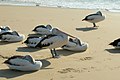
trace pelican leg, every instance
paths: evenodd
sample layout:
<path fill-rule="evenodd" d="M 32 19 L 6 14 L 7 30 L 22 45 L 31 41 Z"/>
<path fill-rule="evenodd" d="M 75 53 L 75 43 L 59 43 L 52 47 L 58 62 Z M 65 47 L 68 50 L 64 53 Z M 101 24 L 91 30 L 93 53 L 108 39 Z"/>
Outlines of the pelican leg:
<path fill-rule="evenodd" d="M 50 50 L 53 58 L 54 58 L 54 54 L 52 49 Z"/>
<path fill-rule="evenodd" d="M 95 23 L 93 23 L 93 27 L 97 27 Z"/>
<path fill-rule="evenodd" d="M 60 58 L 59 54 L 57 54 L 55 49 L 53 49 L 55 57 L 54 55 L 54 58 Z"/>
<path fill-rule="evenodd" d="M 58 56 L 58 54 L 57 54 L 55 49 L 53 49 L 54 51 L 55 56 Z"/>
<path fill-rule="evenodd" d="M 59 58 L 61 57 L 57 54 L 55 49 L 52 50 L 51 48 L 50 50 L 53 58 Z"/>

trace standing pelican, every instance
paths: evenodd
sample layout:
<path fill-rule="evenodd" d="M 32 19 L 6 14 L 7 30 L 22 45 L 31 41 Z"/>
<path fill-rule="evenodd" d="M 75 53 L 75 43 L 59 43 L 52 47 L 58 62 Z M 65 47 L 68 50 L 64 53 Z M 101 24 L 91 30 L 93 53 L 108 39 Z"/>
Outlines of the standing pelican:
<path fill-rule="evenodd" d="M 39 34 L 48 35 L 46 34 L 51 34 L 52 26 L 48 24 L 49 25 L 43 26 L 45 25 L 39 25 L 34 28 L 33 31 Z"/>
<path fill-rule="evenodd" d="M 93 27 L 97 27 L 95 23 L 102 21 L 105 19 L 105 16 L 102 15 L 101 11 L 96 12 L 98 13 L 92 14 L 91 14 L 85 17 L 82 21 L 87 21 L 91 23 L 93 23 Z"/>
<path fill-rule="evenodd" d="M 55 48 L 61 47 L 66 44 L 67 44 L 68 40 L 68 36 L 75 38 L 75 37 L 68 34 L 59 30 L 60 29 L 54 28 L 53 27 L 52 34 L 44 36 L 45 37 L 40 37 L 40 39 L 33 38 L 36 39 L 38 41 L 39 41 L 39 43 L 37 42 L 35 43 L 37 43 L 35 47 L 43 48 L 46 47 L 44 48 L 49 48 L 51 52 L 53 58 L 59 58 L 59 56 L 56 52 Z M 30 41 L 30 40 L 26 40 L 28 41 L 25 41 L 25 43 L 29 43 Z M 34 41 L 34 40 L 32 38 L 32 41 L 36 42 Z"/>
<path fill-rule="evenodd" d="M 114 46 L 116 48 L 120 48 L 120 38 L 115 40 L 108 45 L 110 45 Z"/>

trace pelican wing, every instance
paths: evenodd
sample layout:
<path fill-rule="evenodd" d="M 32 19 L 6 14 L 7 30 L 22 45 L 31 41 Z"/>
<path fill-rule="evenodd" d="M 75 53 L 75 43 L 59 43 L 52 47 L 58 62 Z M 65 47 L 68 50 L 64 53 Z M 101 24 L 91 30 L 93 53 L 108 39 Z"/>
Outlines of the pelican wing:
<path fill-rule="evenodd" d="M 16 35 L 12 36 L 14 35 L 8 35 L 10 34 L 6 35 L 3 35 L 2 38 L 3 40 L 7 40 L 16 39 L 19 37 Z"/>
<path fill-rule="evenodd" d="M 1 34 L 0 35 L 8 35 L 6 34 L 14 35 L 10 32 L 5 32 Z"/>
<path fill-rule="evenodd" d="M 105 17 L 104 16 L 96 15 L 91 15 L 93 16 L 88 16 L 86 20 L 85 18 L 85 20 L 92 23 L 96 23 L 105 19 Z"/>
<path fill-rule="evenodd" d="M 28 40 L 30 41 L 26 44 L 31 47 L 36 47 L 36 45 L 40 42 L 42 38 L 32 38 Z"/>
<path fill-rule="evenodd" d="M 36 32 L 40 34 L 51 34 L 51 30 L 50 30 L 46 28 L 38 28 Z"/>
<path fill-rule="evenodd" d="M 73 42 L 71 42 L 69 41 L 65 46 L 69 47 L 73 47 L 77 46 L 77 43 Z"/>
<path fill-rule="evenodd" d="M 120 46 L 120 42 L 118 42 L 118 46 Z"/>
<path fill-rule="evenodd" d="M 44 37 L 43 37 L 41 41 L 36 45 L 36 47 L 40 47 L 40 48 L 48 46 L 52 44 L 54 43 L 52 42 L 55 42 L 57 38 L 57 36 L 55 35 L 48 35 Z"/>
<path fill-rule="evenodd" d="M 110 43 L 109 45 L 115 46 L 119 45 L 117 44 L 120 43 L 120 38 L 118 39 L 117 39 Z"/>
<path fill-rule="evenodd" d="M 86 15 L 86 20 L 93 20 L 98 18 L 100 16 L 96 14 L 92 14 L 87 16 Z"/>
<path fill-rule="evenodd" d="M 12 65 L 16 65 L 20 66 L 29 65 L 31 63 L 29 61 L 21 58 L 17 58 L 15 59 L 11 59 L 10 62 Z"/>
<path fill-rule="evenodd" d="M 27 41 L 24 41 L 24 43 L 28 43 L 34 41 L 32 42 L 38 41 L 36 39 L 40 37 L 32 36 L 34 37 L 29 37 L 25 40 Z"/>
<path fill-rule="evenodd" d="M 3 63 L 11 65 L 20 66 L 29 65 L 31 63 L 27 60 L 23 59 L 23 56 L 13 56 L 9 58 L 7 59 L 9 60 L 7 60 Z"/>
<path fill-rule="evenodd" d="M 13 56 L 9 58 L 7 58 L 9 59 L 4 62 L 6 64 L 11 64 L 10 61 L 12 59 L 18 58 L 22 58 L 24 56 L 15 55 L 17 56 Z"/>
<path fill-rule="evenodd" d="M 39 28 L 47 28 L 43 25 L 38 25 L 40 26 L 37 26 L 32 30 L 35 31 Z"/>
<path fill-rule="evenodd" d="M 2 39 L 4 35 L 5 37 L 7 35 L 8 39 L 10 37 L 8 36 L 14 35 L 10 32 L 5 32 L 1 34 L 0 35 L 0 39 Z"/>

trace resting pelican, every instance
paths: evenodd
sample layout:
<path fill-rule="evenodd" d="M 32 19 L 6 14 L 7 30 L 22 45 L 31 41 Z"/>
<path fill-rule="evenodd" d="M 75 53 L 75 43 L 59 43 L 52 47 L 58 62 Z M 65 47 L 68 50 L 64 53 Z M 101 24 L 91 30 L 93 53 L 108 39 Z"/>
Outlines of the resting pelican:
<path fill-rule="evenodd" d="M 17 55 L 15 56 L 13 56 L 7 59 L 4 63 L 8 65 L 7 66 L 11 69 L 23 71 L 32 71 L 39 70 L 42 66 L 42 62 L 40 61 L 35 61 L 34 58 L 30 55 L 23 56 Z"/>
<path fill-rule="evenodd" d="M 120 48 L 120 38 L 115 40 L 108 45 L 110 45 L 114 46 L 116 48 Z"/>
<path fill-rule="evenodd" d="M 84 42 L 83 42 L 77 38 L 74 39 L 70 38 L 69 37 L 69 41 L 66 45 L 62 46 L 62 48 L 67 50 L 74 51 L 84 51 L 88 48 L 88 44 Z"/>
<path fill-rule="evenodd" d="M 0 29 L 0 34 L 7 32 L 12 32 L 12 30 L 8 27 L 10 26 L 1 26 Z"/>
<path fill-rule="evenodd" d="M 45 25 L 39 25 L 34 28 L 33 31 L 39 34 L 43 34 L 44 35 L 53 33 L 50 31 L 52 30 L 52 26 L 48 24 L 49 25 L 43 26 Z"/>
<path fill-rule="evenodd" d="M 105 15 L 104 17 L 100 11 L 96 12 L 98 13 L 92 14 L 91 14 L 85 17 L 82 21 L 87 21 L 91 23 L 93 23 L 93 27 L 97 27 L 95 23 L 102 21 L 105 19 Z"/>
<path fill-rule="evenodd" d="M 34 36 L 33 37 L 29 37 L 23 42 L 29 47 L 37 48 L 38 46 L 37 45 L 41 40 L 43 38 Z"/>
<path fill-rule="evenodd" d="M 61 47 L 66 44 L 67 44 L 68 40 L 68 36 L 75 38 L 75 37 L 68 34 L 56 28 L 53 28 L 52 33 L 52 34 L 44 36 L 45 37 L 39 37 L 39 39 L 33 38 L 27 38 L 30 40 L 26 40 L 25 43 L 27 44 L 31 43 L 31 41 L 35 42 L 35 39 L 37 44 L 36 43 L 34 47 L 45 48 L 43 47 L 48 48 L 49 48 L 51 52 L 53 58 L 59 58 L 59 56 L 56 52 L 55 48 Z"/>
<path fill-rule="evenodd" d="M 0 34 L 0 39 L 1 41 L 14 42 L 21 41 L 26 37 L 22 34 L 17 33 L 19 32 L 13 31 L 11 32 L 7 32 Z"/>

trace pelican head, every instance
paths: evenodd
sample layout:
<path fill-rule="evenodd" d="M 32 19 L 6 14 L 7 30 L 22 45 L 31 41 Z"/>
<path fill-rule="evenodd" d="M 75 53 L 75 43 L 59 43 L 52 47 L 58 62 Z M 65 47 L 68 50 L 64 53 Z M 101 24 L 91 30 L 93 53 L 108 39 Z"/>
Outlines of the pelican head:
<path fill-rule="evenodd" d="M 5 30 L 9 30 L 11 29 L 7 26 L 6 25 Z"/>
<path fill-rule="evenodd" d="M 74 40 L 77 44 L 82 45 L 81 41 L 77 38 L 74 39 Z"/>
<path fill-rule="evenodd" d="M 102 16 L 102 15 L 101 11 L 99 11 L 95 14 L 98 14 Z"/>
<path fill-rule="evenodd" d="M 50 30 L 52 29 L 52 27 L 49 23 L 48 25 L 45 26 Z"/>
<path fill-rule="evenodd" d="M 52 34 L 56 34 L 60 32 L 59 29 L 55 28 L 52 29 Z"/>
<path fill-rule="evenodd" d="M 23 57 L 25 58 L 23 59 L 27 60 L 33 64 L 35 63 L 35 61 L 32 57 L 31 55 L 27 55 Z"/>
<path fill-rule="evenodd" d="M 33 37 L 29 37 L 22 43 L 27 43 L 28 44 L 29 43 L 29 39 Z"/>
<path fill-rule="evenodd" d="M 1 26 L 0 29 L 6 30 L 10 30 L 9 26 Z"/>
<path fill-rule="evenodd" d="M 19 36 L 18 32 L 17 31 L 13 31 L 12 34 Z"/>

